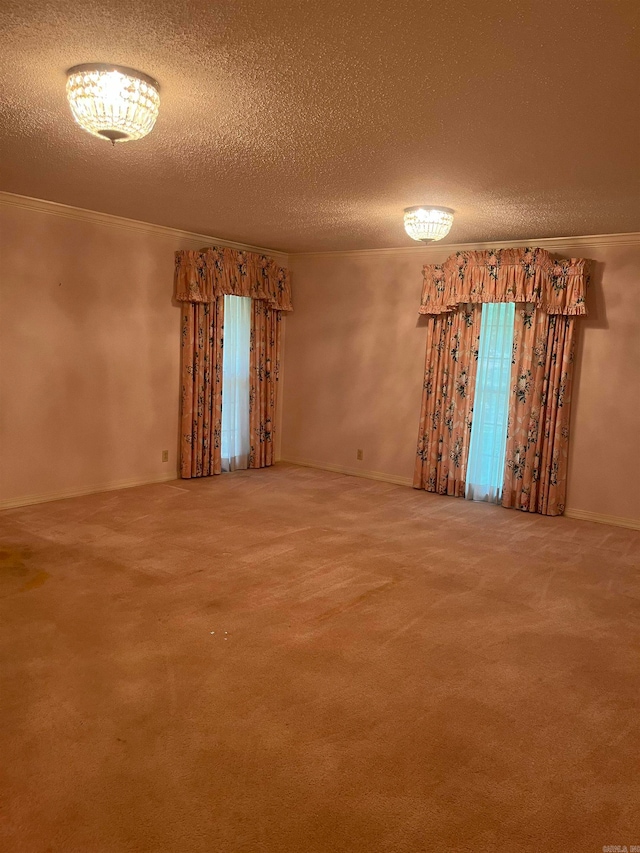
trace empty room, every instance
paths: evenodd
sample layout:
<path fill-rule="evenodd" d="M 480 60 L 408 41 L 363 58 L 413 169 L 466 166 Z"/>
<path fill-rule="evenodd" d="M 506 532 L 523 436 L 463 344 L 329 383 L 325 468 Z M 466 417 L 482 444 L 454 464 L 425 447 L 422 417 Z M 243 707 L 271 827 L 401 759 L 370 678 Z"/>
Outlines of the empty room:
<path fill-rule="evenodd" d="M 624 853 L 640 850 L 640 197 L 640 8 L 635 0 L 463 0 L 219 2 L 0 0 L 0 850 L 13 853 Z"/>

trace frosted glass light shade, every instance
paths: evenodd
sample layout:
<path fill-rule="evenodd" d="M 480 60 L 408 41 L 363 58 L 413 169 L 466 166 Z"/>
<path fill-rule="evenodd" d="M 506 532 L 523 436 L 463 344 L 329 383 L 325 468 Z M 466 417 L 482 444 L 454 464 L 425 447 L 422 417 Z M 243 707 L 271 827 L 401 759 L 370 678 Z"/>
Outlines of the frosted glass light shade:
<path fill-rule="evenodd" d="M 158 83 L 141 72 L 119 66 L 99 64 L 87 64 L 73 67 L 67 73 L 66 91 L 72 113 L 77 123 L 90 133 L 113 143 L 140 139 L 152 130 L 158 115 L 160 100 Z"/>
<path fill-rule="evenodd" d="M 454 210 L 446 207 L 424 206 L 415 206 L 404 209 L 404 226 L 407 233 L 412 239 L 426 243 L 443 239 L 449 232 L 452 226 Z"/>

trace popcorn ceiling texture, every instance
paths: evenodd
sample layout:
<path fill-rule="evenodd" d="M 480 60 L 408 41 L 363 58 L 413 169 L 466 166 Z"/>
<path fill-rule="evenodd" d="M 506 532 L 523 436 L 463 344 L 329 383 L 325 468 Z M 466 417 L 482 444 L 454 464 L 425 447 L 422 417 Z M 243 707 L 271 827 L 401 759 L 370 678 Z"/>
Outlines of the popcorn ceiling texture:
<path fill-rule="evenodd" d="M 512 0 L 429 0 L 289 2 L 188 2 L 109 0 L 105 3 L 20 0 L 3 0 L 0 12 L 0 189 L 291 252 L 416 245 L 402 231 L 402 208 L 426 201 L 455 208 L 457 214 L 448 243 L 491 241 L 638 230 L 640 218 L 635 172 L 638 137 L 636 43 L 637 0 Z M 139 68 L 161 83 L 161 112 L 154 132 L 143 140 L 113 147 L 76 127 L 65 99 L 66 68 L 89 61 L 107 61 Z"/>

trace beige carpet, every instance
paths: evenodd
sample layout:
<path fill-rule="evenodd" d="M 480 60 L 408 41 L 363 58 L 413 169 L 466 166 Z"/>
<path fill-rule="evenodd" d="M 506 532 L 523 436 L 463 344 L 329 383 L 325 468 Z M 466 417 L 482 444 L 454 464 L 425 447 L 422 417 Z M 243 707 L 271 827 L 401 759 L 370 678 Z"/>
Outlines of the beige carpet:
<path fill-rule="evenodd" d="M 638 756 L 640 752 L 639 676 L 640 640 L 639 533 L 572 520 L 545 518 L 354 478 L 284 465 L 268 470 L 149 486 L 6 511 L 0 515 L 3 546 L 1 571 L 0 848 L 8 853 L 406 853 L 413 852 L 597 853 L 605 845 L 640 844 Z"/>

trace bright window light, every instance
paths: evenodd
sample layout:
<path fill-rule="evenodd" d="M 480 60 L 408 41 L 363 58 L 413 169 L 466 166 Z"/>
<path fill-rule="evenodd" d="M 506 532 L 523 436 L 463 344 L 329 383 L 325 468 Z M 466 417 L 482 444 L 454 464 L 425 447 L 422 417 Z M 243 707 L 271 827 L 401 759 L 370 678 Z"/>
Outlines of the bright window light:
<path fill-rule="evenodd" d="M 250 341 L 252 306 L 252 300 L 246 297 L 224 296 L 224 321 L 223 338 L 221 455 L 223 472 L 247 468 L 250 448 L 249 410 L 250 370 Z"/>
<path fill-rule="evenodd" d="M 487 304 L 482 305 L 482 312 L 479 351 L 469 455 L 467 467 L 465 498 L 474 500 L 500 503 L 502 496 L 510 386 L 512 349 L 515 314 L 515 303 Z"/>

